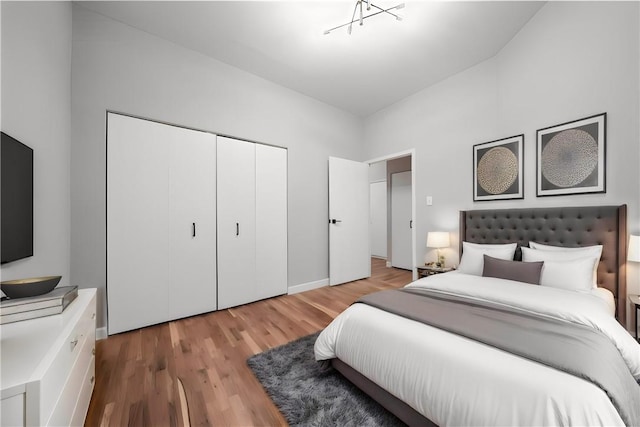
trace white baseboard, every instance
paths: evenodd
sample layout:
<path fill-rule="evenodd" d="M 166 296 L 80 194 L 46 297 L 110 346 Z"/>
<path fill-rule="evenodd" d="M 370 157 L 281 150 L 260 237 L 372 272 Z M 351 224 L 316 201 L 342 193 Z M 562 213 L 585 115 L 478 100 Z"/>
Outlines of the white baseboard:
<path fill-rule="evenodd" d="M 304 283 L 288 287 L 288 293 L 289 295 L 307 291 L 323 287 L 329 285 L 329 279 L 328 278 L 324 279 L 311 282 Z"/>
<path fill-rule="evenodd" d="M 107 337 L 107 329 L 106 327 L 96 328 L 96 340 L 100 340 L 108 338 Z"/>
<path fill-rule="evenodd" d="M 389 268 L 391 268 L 392 267 L 391 262 L 387 261 L 386 263 L 386 267 Z"/>

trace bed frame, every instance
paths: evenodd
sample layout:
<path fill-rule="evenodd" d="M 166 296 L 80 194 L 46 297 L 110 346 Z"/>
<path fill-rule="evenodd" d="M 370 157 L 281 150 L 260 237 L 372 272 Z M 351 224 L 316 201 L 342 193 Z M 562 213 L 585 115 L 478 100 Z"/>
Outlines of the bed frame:
<path fill-rule="evenodd" d="M 460 237 L 459 250 L 462 255 L 462 241 L 477 243 L 495 244 L 517 242 L 518 246 L 515 256 L 515 260 L 521 260 L 520 246 L 527 246 L 530 241 L 557 246 L 576 247 L 594 245 L 603 245 L 603 250 L 597 273 L 597 286 L 606 288 L 613 293 L 616 305 L 616 318 L 626 328 L 627 291 L 626 286 L 627 231 L 627 205 L 619 206 L 602 206 L 514 209 L 478 210 L 460 211 Z"/>
<path fill-rule="evenodd" d="M 521 260 L 520 246 L 527 246 L 529 241 L 559 246 L 576 247 L 603 244 L 603 251 L 597 274 L 598 286 L 607 288 L 614 294 L 617 320 L 625 327 L 626 321 L 626 260 L 627 254 L 626 205 L 619 206 L 597 206 L 581 207 L 475 210 L 460 211 L 460 238 L 459 248 L 462 255 L 462 241 L 491 244 L 518 242 L 515 260 Z M 435 426 L 437 425 L 339 359 L 332 359 L 332 366 L 355 385 L 409 426 Z"/>

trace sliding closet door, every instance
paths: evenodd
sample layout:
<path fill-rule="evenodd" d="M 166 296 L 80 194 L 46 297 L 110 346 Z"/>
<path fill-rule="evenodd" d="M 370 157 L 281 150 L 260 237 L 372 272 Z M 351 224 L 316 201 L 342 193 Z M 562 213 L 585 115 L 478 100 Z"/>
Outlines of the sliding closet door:
<path fill-rule="evenodd" d="M 258 275 L 255 282 L 255 299 L 262 299 L 284 294 L 288 292 L 287 274 L 287 149 L 257 144 L 256 148 L 256 267 Z"/>
<path fill-rule="evenodd" d="M 216 310 L 216 137 L 212 134 L 130 117 L 108 113 L 107 156 L 107 288 L 109 335 L 193 315 Z"/>
<path fill-rule="evenodd" d="M 255 187 L 255 144 L 223 137 L 217 137 L 217 211 L 218 227 L 217 231 L 218 241 L 218 308 L 222 309 L 254 301 L 256 268 L 255 248 L 256 244 Z"/>
<path fill-rule="evenodd" d="M 169 180 L 169 255 L 170 259 L 169 302 L 169 318 L 174 319 L 217 310 L 216 291 L 216 174 L 215 170 L 216 158 L 216 135 L 175 127 L 168 127 L 167 131 L 171 133 Z"/>
<path fill-rule="evenodd" d="M 116 333 L 166 321 L 169 299 L 168 289 L 169 273 L 169 247 L 168 236 L 169 218 L 167 206 L 168 166 L 170 141 L 160 124 L 115 114 L 108 114 L 107 168 L 107 280 L 108 314 L 109 334 Z"/>

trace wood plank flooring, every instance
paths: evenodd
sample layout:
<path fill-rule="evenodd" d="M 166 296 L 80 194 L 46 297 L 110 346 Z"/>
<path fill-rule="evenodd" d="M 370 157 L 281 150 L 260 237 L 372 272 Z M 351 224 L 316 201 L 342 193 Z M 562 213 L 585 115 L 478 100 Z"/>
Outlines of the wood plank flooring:
<path fill-rule="evenodd" d="M 385 261 L 372 258 L 372 277 L 334 287 L 326 287 L 302 293 L 274 298 L 234 308 L 192 317 L 116 335 L 96 343 L 96 382 L 85 425 L 90 426 L 237 426 L 281 426 L 286 422 L 247 366 L 246 359 L 250 356 L 320 330 L 361 295 L 385 289 L 401 287 L 411 281 L 410 271 L 385 267 Z"/>

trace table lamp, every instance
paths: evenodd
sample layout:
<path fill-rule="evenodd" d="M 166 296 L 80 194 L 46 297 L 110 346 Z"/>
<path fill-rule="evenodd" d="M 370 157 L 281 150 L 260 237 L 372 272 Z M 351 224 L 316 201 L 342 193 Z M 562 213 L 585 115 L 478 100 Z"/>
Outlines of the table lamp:
<path fill-rule="evenodd" d="M 449 247 L 450 243 L 449 232 L 428 232 L 427 238 L 426 247 L 435 248 L 437 249 L 437 267 L 445 267 L 445 257 L 440 252 L 440 248 Z"/>

